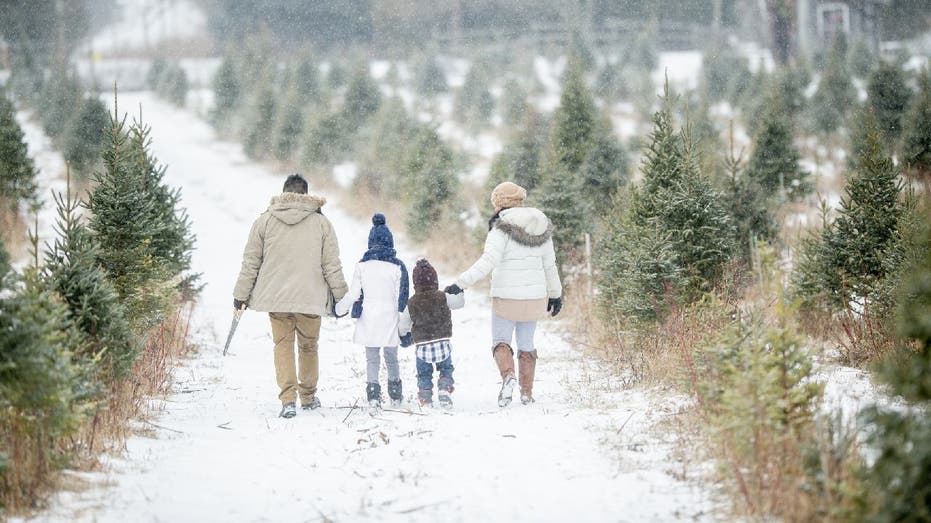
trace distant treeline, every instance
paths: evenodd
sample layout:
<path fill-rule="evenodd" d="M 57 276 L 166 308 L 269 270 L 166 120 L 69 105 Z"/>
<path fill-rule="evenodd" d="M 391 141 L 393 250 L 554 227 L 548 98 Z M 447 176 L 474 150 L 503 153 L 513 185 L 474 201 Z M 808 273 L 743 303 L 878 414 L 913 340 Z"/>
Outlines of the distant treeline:
<path fill-rule="evenodd" d="M 514 30 L 530 27 L 535 23 L 565 20 L 567 24 L 584 23 L 586 19 L 597 25 L 605 17 L 641 19 L 679 20 L 710 24 L 714 13 L 711 3 L 704 0 L 668 0 L 661 3 L 650 0 L 596 0 L 583 7 L 574 6 L 555 0 L 475 0 L 467 2 L 456 0 L 349 0 L 337 2 L 308 2 L 297 0 L 213 0 L 208 3 L 210 25 L 215 35 L 221 41 L 236 42 L 246 35 L 263 31 L 285 42 L 304 44 L 310 42 L 324 48 L 355 42 L 369 43 L 420 42 L 419 37 L 443 31 L 478 29 L 497 27 Z M 735 20 L 735 0 L 722 0 L 722 23 L 729 24 Z"/>

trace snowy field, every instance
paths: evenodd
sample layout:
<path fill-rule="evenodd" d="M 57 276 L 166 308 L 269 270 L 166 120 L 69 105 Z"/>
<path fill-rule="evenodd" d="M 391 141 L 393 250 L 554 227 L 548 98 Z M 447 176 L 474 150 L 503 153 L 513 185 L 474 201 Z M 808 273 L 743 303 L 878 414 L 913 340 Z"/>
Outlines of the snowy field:
<path fill-rule="evenodd" d="M 59 493 L 35 521 L 661 521 L 714 520 L 709 493 L 680 478 L 684 465 L 674 460 L 674 435 L 655 430 L 656 423 L 678 412 L 676 400 L 663 393 L 624 388 L 560 337 L 559 321 L 547 323 L 538 335 L 540 356 L 534 406 L 496 407 L 499 378 L 490 354 L 488 297 L 468 291 L 466 309 L 454 312 L 455 410 L 421 410 L 412 399 L 416 389 L 413 351 L 401 350 L 401 362 L 406 401 L 400 412 L 384 412 L 376 417 L 351 406 L 364 403 L 364 351 L 351 343 L 352 320 L 325 320 L 321 334 L 319 395 L 325 407 L 290 420 L 279 419 L 268 318 L 264 313 L 246 312 L 227 358 L 220 354 L 231 314 L 231 292 L 250 225 L 279 190 L 285 174 L 247 160 L 238 144 L 218 141 L 208 124 L 145 93 L 120 95 L 120 110 L 137 114 L 139 105 L 153 130 L 154 153 L 168 167 L 166 182 L 180 187 L 198 239 L 193 265 L 207 284 L 195 314 L 195 341 L 201 349 L 176 372 L 175 392 L 157 401 L 162 408 L 158 416 L 140 425 L 141 433 L 128 441 L 124 455 L 107 457 L 102 472 L 73 474 L 89 482 L 89 488 Z M 366 247 L 369 223 L 351 218 L 341 210 L 353 202 L 332 200 L 322 209 L 337 229 L 346 277 Z M 418 253 L 408 248 L 396 229 L 400 257 L 411 266 Z M 46 146 L 32 124 L 28 134 L 32 153 Z"/>

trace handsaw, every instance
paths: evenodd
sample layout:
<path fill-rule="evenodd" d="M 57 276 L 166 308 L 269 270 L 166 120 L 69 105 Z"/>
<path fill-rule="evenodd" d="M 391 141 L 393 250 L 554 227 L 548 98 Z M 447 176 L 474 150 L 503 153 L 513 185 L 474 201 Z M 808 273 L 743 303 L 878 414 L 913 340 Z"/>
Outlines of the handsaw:
<path fill-rule="evenodd" d="M 232 339 L 237 328 L 242 315 L 245 310 L 245 306 L 241 309 L 235 309 L 233 313 L 233 317 L 229 332 L 226 341 L 223 352 L 223 356 L 225 356 L 231 343 Z"/>

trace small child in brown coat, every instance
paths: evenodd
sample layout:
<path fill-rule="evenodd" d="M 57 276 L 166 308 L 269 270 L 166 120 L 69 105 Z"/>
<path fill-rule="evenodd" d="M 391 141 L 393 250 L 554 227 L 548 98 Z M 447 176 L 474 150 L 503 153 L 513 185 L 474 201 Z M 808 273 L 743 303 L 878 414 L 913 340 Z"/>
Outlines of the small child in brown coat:
<path fill-rule="evenodd" d="M 418 383 L 418 398 L 421 406 L 433 406 L 433 376 L 434 366 L 439 375 L 437 382 L 439 404 L 445 408 L 452 408 L 451 394 L 454 390 L 453 367 L 450 340 L 452 333 L 451 310 L 464 307 L 464 293 L 453 295 L 439 290 L 437 273 L 426 259 L 419 259 L 412 272 L 414 294 L 410 297 L 406 309 L 401 315 L 399 329 L 403 346 L 415 345 L 416 363 Z"/>

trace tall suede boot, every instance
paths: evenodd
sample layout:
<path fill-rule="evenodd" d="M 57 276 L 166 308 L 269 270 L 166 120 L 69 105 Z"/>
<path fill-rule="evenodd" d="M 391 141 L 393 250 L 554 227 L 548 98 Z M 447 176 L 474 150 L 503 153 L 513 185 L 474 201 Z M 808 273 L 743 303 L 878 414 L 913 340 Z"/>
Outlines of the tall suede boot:
<path fill-rule="evenodd" d="M 518 351 L 518 366 L 521 404 L 525 405 L 534 402 L 532 393 L 537 355 L 537 351 Z"/>
<path fill-rule="evenodd" d="M 513 350 L 507 343 L 499 343 L 493 349 L 493 355 L 502 378 L 502 386 L 498 398 L 498 403 L 499 407 L 506 407 L 512 401 L 513 390 L 517 384 L 517 380 L 515 376 Z"/>

